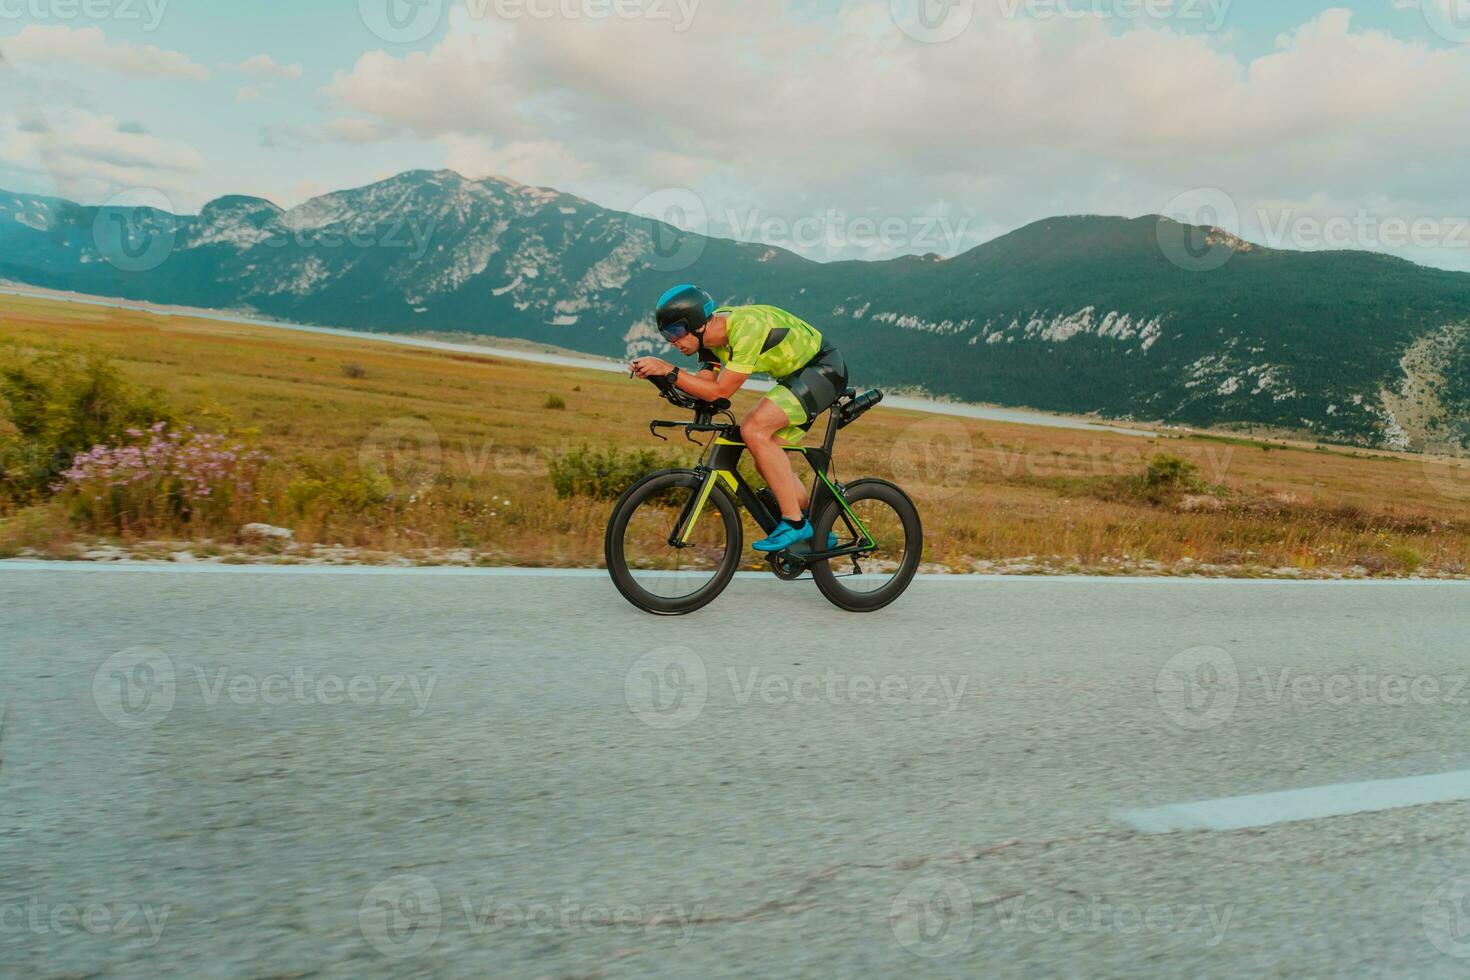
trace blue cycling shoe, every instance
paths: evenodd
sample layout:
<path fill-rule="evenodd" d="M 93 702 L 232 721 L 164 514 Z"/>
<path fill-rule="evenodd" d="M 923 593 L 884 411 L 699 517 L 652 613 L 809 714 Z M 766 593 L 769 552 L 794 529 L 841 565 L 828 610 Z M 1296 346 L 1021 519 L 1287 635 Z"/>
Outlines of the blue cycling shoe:
<path fill-rule="evenodd" d="M 801 529 L 796 529 L 787 520 L 782 519 L 767 537 L 755 542 L 752 546 L 755 550 L 763 552 L 777 552 L 785 550 L 798 543 L 812 539 L 814 532 L 810 522 L 805 520 Z"/>

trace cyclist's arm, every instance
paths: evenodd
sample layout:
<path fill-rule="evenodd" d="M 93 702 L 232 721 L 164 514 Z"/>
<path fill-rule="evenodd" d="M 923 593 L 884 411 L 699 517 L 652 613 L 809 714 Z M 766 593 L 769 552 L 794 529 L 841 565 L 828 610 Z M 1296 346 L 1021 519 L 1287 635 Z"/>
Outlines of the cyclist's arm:
<path fill-rule="evenodd" d="M 714 377 L 706 378 L 706 369 L 690 377 L 681 372 L 676 382 L 677 386 L 697 398 L 706 401 L 730 398 L 754 372 L 761 342 L 754 331 L 736 329 L 737 325 L 732 322 L 726 329 L 732 330 L 729 359 L 720 358 L 721 363 L 715 365 L 711 360 L 717 356 L 700 345 L 701 367 L 714 372 Z"/>
<path fill-rule="evenodd" d="M 729 399 L 745 382 L 750 375 L 725 369 L 717 373 L 712 370 L 702 370 L 696 374 L 680 373 L 676 380 L 676 387 L 703 401 L 713 401 L 723 398 Z"/>
<path fill-rule="evenodd" d="M 676 387 L 700 400 L 713 401 L 722 398 L 728 398 L 743 385 L 751 372 L 736 372 L 727 366 L 718 368 L 703 363 L 697 373 L 681 371 L 675 383 Z M 641 377 L 648 378 L 666 375 L 674 367 L 666 361 L 655 357 L 640 357 L 632 362 L 633 372 Z"/>

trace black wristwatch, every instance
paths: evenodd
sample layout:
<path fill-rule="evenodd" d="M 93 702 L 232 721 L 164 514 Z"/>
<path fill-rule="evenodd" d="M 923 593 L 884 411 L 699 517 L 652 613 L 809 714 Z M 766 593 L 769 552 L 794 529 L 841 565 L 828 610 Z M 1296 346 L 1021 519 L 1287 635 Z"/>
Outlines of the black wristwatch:
<path fill-rule="evenodd" d="M 670 372 L 664 377 L 671 387 L 677 387 L 677 378 L 679 375 L 681 370 L 678 366 L 674 366 Z"/>

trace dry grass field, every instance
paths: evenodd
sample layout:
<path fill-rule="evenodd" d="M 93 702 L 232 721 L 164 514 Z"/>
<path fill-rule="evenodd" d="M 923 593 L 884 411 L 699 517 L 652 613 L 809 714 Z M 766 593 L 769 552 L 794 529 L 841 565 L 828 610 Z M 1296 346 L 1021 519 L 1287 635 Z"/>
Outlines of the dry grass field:
<path fill-rule="evenodd" d="M 548 476 L 548 461 L 583 446 L 655 453 L 692 464 L 696 446 L 651 439 L 646 422 L 673 412 L 647 384 L 614 374 L 211 321 L 0 295 L 0 341 L 13 357 L 60 349 L 107 354 L 129 381 L 158 388 L 179 416 L 206 430 L 231 433 L 269 458 L 254 492 L 206 525 L 137 516 L 105 527 L 58 499 L 0 503 L 0 554 L 67 558 L 100 553 L 248 560 L 352 560 L 591 566 L 599 564 L 608 499 L 557 495 Z M 986 422 L 880 408 L 840 435 L 837 457 L 839 479 L 870 475 L 894 479 L 913 493 L 926 520 L 926 561 L 936 570 L 1249 575 L 1463 575 L 1470 563 L 1470 470 L 1450 461 L 1195 434 L 1160 433 L 1150 437 Z M 251 520 L 292 528 L 296 542 L 253 545 L 240 539 L 237 526 Z M 1185 461 L 1155 463 L 1160 453 Z"/>

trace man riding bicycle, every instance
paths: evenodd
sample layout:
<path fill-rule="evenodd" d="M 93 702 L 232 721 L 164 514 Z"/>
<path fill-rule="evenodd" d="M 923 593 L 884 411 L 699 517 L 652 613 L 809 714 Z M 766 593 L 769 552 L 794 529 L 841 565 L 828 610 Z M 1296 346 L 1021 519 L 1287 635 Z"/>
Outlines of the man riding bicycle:
<path fill-rule="evenodd" d="M 673 385 L 703 402 L 730 398 L 752 374 L 763 373 L 776 380 L 776 385 L 740 423 L 740 434 L 780 508 L 781 520 L 768 536 L 752 545 L 761 552 L 779 552 L 814 536 L 805 512 L 810 502 L 806 489 L 797 478 L 781 443 L 797 444 L 822 412 L 831 407 L 848 387 L 847 367 L 840 353 L 812 326 L 787 311 L 765 305 L 718 307 L 706 291 L 687 283 L 668 290 L 659 300 L 656 312 L 657 327 L 665 339 L 683 354 L 700 357 L 700 370 L 690 374 L 656 357 L 637 357 L 630 367 L 640 378 L 666 377 Z"/>

